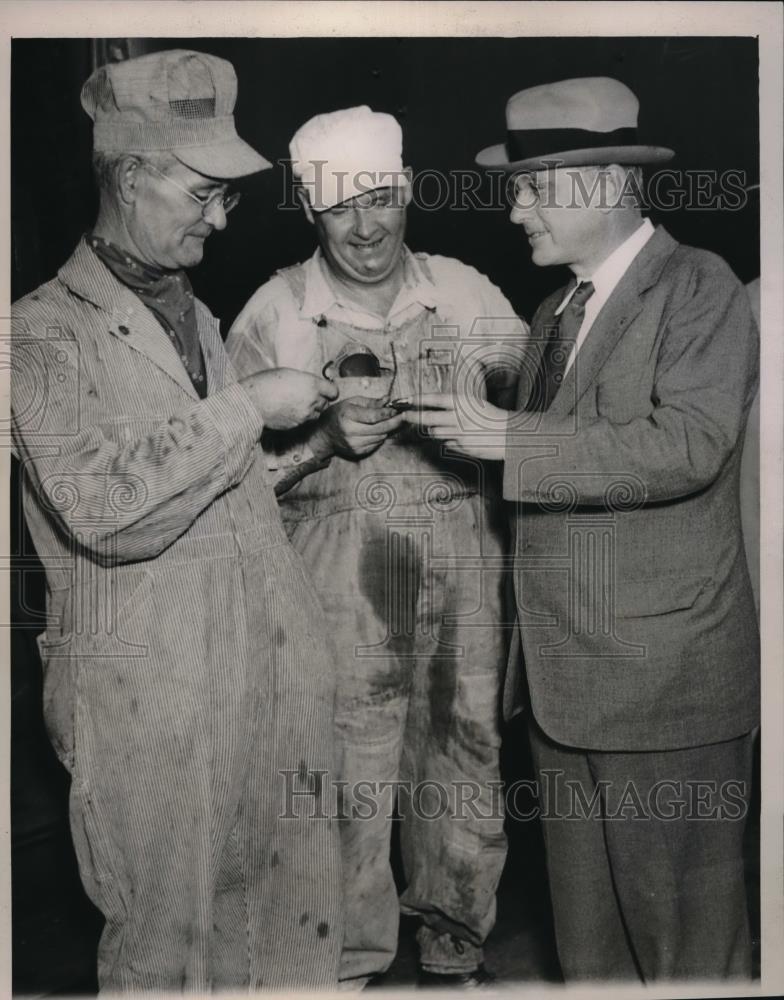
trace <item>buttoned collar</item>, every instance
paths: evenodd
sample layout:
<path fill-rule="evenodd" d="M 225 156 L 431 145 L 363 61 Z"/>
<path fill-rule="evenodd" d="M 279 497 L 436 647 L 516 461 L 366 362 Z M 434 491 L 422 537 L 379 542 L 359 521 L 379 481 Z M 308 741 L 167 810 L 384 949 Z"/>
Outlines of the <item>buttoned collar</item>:
<path fill-rule="evenodd" d="M 314 318 L 326 314 L 335 307 L 376 316 L 341 293 L 336 283 L 329 280 L 327 264 L 320 247 L 303 266 L 305 274 L 305 291 L 301 314 L 306 318 Z M 403 283 L 389 314 L 390 318 L 415 304 L 428 309 L 436 309 L 435 285 L 413 253 L 405 245 L 402 249 L 403 261 Z"/>

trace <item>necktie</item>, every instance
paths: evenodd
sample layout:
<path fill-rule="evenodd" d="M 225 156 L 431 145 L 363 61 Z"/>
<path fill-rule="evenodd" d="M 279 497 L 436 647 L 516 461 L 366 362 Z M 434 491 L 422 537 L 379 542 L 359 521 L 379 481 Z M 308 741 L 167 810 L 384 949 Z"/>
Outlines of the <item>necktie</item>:
<path fill-rule="evenodd" d="M 559 317 L 558 323 L 548 330 L 548 339 L 545 345 L 526 409 L 530 411 L 546 411 L 551 404 L 561 385 L 569 356 L 584 318 L 585 304 L 594 292 L 594 285 L 589 281 L 577 284 L 576 288 Z"/>

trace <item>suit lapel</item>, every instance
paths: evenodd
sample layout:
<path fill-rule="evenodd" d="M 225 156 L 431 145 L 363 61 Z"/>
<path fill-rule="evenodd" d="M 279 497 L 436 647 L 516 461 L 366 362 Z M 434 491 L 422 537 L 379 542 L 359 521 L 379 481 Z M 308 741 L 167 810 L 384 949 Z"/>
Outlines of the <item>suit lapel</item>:
<path fill-rule="evenodd" d="M 595 379 L 620 338 L 642 308 L 642 301 L 635 286 L 625 281 L 625 275 L 597 316 L 590 330 L 548 411 L 553 416 L 564 416 L 575 406 Z"/>
<path fill-rule="evenodd" d="M 571 412 L 588 389 L 594 382 L 619 340 L 643 308 L 645 292 L 657 281 L 666 262 L 677 247 L 677 243 L 659 226 L 634 260 L 596 317 L 590 330 L 548 411 L 553 416 L 562 417 Z"/>
<path fill-rule="evenodd" d="M 134 293 L 115 278 L 82 240 L 72 256 L 60 270 L 58 276 L 74 294 L 91 302 L 107 314 L 107 325 L 109 333 L 131 350 L 137 351 L 163 371 L 191 397 L 199 398 L 173 345 L 154 316 Z"/>
<path fill-rule="evenodd" d="M 557 321 L 554 312 L 560 299 L 558 294 L 545 301 L 536 314 L 529 336 L 525 345 L 518 382 L 517 397 L 517 409 L 524 409 L 530 397 L 542 357 L 545 345 L 548 339 L 547 330 Z"/>

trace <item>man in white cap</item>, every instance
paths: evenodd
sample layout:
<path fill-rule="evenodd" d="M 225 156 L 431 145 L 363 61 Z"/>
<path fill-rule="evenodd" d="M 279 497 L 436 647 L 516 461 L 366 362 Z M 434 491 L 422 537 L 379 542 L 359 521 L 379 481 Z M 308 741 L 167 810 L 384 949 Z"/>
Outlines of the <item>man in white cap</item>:
<path fill-rule="evenodd" d="M 411 173 L 403 167 L 401 127 L 393 117 L 361 106 L 316 116 L 297 130 L 290 147 L 303 208 L 318 237 L 319 249 L 306 263 L 279 272 L 252 297 L 231 330 L 226 346 L 239 372 L 295 364 L 317 374 L 326 367 L 340 386 L 341 399 L 309 430 L 273 436 L 271 460 L 287 528 L 319 591 L 338 649 L 337 739 L 343 792 L 341 821 L 347 925 L 340 978 L 358 985 L 387 969 L 395 956 L 400 908 L 390 863 L 390 836 L 396 789 L 406 883 L 402 911 L 423 919 L 418 935 L 422 982 L 473 988 L 491 979 L 482 964 L 482 945 L 494 922 L 496 889 L 506 853 L 499 795 L 499 686 L 508 643 L 503 627 L 504 536 L 496 486 L 481 462 L 459 460 L 402 431 L 394 395 L 422 386 L 437 389 L 465 379 L 499 397 L 515 385 L 525 327 L 501 293 L 476 270 L 450 258 L 413 253 L 403 244 Z"/>
<path fill-rule="evenodd" d="M 264 428 L 289 428 L 314 418 L 337 393 L 329 382 L 304 372 L 279 369 L 237 380 L 223 347 L 216 320 L 192 292 L 184 269 L 200 262 L 205 239 L 222 228 L 237 199 L 229 183 L 270 165 L 236 135 L 232 113 L 238 84 L 231 64 L 202 52 L 165 51 L 97 69 L 82 88 L 82 105 L 94 121 L 94 164 L 100 189 L 99 218 L 56 277 L 13 306 L 13 441 L 23 469 L 25 515 L 47 578 L 48 627 L 41 637 L 46 725 L 60 759 L 71 772 L 71 826 L 84 887 L 106 919 L 97 961 L 101 990 L 312 988 L 336 983 L 341 937 L 339 847 L 335 830 L 295 807 L 321 791 L 312 775 L 331 769 L 334 669 L 319 601 L 286 537 L 258 443 Z"/>
<path fill-rule="evenodd" d="M 559 955 L 565 979 L 709 979 L 750 975 L 750 946 L 741 845 L 751 783 L 752 738 L 759 712 L 758 630 L 740 528 L 738 482 L 744 427 L 757 382 L 758 338 L 744 289 L 724 261 L 710 253 L 681 245 L 642 217 L 633 194 L 640 184 L 640 166 L 666 162 L 672 151 L 640 144 L 636 136 L 638 101 L 626 86 L 610 78 L 588 78 L 532 87 L 513 96 L 507 105 L 508 143 L 482 151 L 477 162 L 520 174 L 511 220 L 524 227 L 537 266 L 566 265 L 574 275 L 568 286 L 546 299 L 533 318 L 529 355 L 518 387 L 517 412 L 510 415 L 474 400 L 427 396 L 419 404 L 442 407 L 419 415 L 423 427 L 461 453 L 504 462 L 504 497 L 515 504 L 515 578 L 520 640 L 510 667 L 519 678 L 521 647 L 530 702 L 530 735 L 541 784 L 543 822 Z"/>

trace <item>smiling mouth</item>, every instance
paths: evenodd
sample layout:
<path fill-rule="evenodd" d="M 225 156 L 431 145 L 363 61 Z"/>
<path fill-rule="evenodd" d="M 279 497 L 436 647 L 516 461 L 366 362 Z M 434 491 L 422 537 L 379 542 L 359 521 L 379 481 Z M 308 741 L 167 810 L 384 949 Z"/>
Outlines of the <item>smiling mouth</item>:
<path fill-rule="evenodd" d="M 369 252 L 375 250 L 380 246 L 385 237 L 381 237 L 373 242 L 363 243 L 351 243 L 351 246 L 356 250 L 362 252 Z"/>
<path fill-rule="evenodd" d="M 543 236 L 547 234 L 547 230 L 539 230 L 537 231 L 526 231 L 526 235 L 530 241 L 535 241 L 539 239 Z"/>

